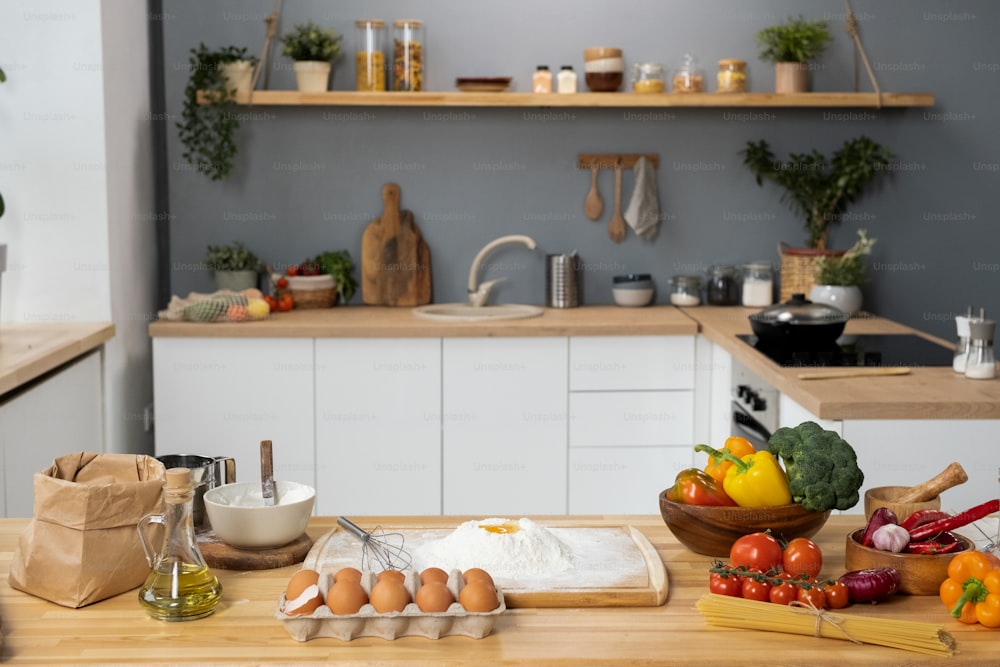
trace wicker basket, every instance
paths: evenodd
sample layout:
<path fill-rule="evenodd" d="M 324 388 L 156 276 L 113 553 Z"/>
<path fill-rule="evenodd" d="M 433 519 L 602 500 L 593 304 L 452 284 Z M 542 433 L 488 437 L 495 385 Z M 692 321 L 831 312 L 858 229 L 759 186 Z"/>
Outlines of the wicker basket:
<path fill-rule="evenodd" d="M 808 298 L 815 279 L 816 261 L 823 256 L 841 256 L 846 251 L 822 250 L 811 248 L 791 248 L 786 244 L 782 242 L 778 247 L 781 260 L 779 302 L 783 303 L 791 299 L 793 294 L 802 293 Z"/>
<path fill-rule="evenodd" d="M 295 302 L 295 309 L 307 309 L 328 308 L 334 306 L 337 300 L 337 294 L 336 285 L 332 277 L 327 275 L 319 276 L 305 276 L 289 277 L 289 290 Z"/>

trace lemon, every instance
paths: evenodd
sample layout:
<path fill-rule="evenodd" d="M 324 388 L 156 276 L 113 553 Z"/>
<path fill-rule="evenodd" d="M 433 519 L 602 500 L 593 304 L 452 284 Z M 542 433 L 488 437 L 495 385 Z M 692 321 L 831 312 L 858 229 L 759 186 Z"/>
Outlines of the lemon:
<path fill-rule="evenodd" d="M 260 320 L 268 318 L 270 311 L 268 304 L 262 299 L 250 298 L 247 305 L 247 311 L 251 320 Z"/>

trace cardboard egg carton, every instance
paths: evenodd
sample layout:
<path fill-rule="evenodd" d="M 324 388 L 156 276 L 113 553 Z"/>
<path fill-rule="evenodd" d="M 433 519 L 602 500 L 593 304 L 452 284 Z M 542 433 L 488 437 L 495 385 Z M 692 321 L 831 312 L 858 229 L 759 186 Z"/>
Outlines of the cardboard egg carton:
<path fill-rule="evenodd" d="M 478 639 L 485 637 L 492 631 L 496 618 L 506 610 L 503 593 L 497 588 L 498 607 L 490 612 L 468 612 L 457 602 L 461 589 L 465 586 L 461 570 L 450 570 L 447 585 L 456 601 L 446 611 L 434 613 L 422 612 L 414 601 L 421 585 L 418 572 L 404 569 L 404 586 L 410 594 L 411 602 L 400 612 L 378 613 L 369 601 L 356 614 L 336 615 L 325 603 L 306 616 L 285 614 L 286 598 L 283 592 L 278 604 L 276 615 L 293 639 L 304 642 L 321 636 L 348 641 L 358 637 L 378 637 L 388 640 L 409 636 L 418 636 L 434 639 L 446 636 L 457 635 Z M 318 584 L 324 600 L 333 582 L 333 574 L 321 571 Z M 363 571 L 361 581 L 362 588 L 369 596 L 377 578 L 374 571 Z"/>

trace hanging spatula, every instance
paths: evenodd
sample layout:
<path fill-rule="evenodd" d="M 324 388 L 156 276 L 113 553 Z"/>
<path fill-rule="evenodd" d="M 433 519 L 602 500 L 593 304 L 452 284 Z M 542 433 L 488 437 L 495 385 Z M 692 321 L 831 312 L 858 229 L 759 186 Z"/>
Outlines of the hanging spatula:
<path fill-rule="evenodd" d="M 276 492 L 273 474 L 272 440 L 262 440 L 260 445 L 261 469 L 262 496 L 265 506 L 274 506 L 276 503 Z"/>

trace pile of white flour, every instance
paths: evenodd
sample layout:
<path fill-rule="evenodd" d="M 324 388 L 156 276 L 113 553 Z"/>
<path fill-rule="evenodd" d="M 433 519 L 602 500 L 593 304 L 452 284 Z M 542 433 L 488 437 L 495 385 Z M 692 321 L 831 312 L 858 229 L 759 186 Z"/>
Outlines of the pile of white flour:
<path fill-rule="evenodd" d="M 574 567 L 571 549 L 547 528 L 525 517 L 515 521 L 499 518 L 466 521 L 442 539 L 429 541 L 417 548 L 413 554 L 414 562 L 422 567 L 436 566 L 446 570 L 457 569 L 463 571 L 472 567 L 483 568 L 495 578 L 514 579 L 567 571 Z"/>

